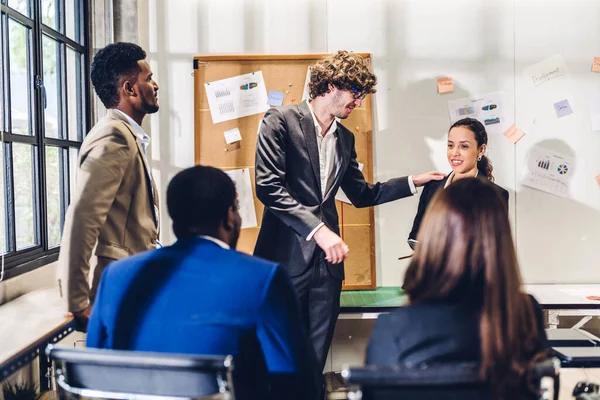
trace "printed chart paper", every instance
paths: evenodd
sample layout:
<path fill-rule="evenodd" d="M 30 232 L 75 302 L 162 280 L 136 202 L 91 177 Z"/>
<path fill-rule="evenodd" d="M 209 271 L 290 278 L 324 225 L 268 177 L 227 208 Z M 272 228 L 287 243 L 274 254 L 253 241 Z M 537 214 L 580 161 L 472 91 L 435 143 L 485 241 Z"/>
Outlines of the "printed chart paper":
<path fill-rule="evenodd" d="M 208 99 L 211 115 L 214 124 L 255 114 L 266 112 L 269 108 L 267 94 L 263 77 L 261 70 L 256 72 L 250 73 L 217 81 L 205 83 L 205 88 Z"/>
<path fill-rule="evenodd" d="M 508 122 L 505 117 L 504 92 L 496 92 L 477 97 L 469 97 L 448 101 L 448 107 L 451 124 L 463 118 L 470 117 L 479 120 L 485 127 L 488 134 L 501 134 L 505 132 L 508 127 Z"/>
<path fill-rule="evenodd" d="M 250 176 L 250 170 L 247 168 L 234 170 L 225 171 L 227 175 L 231 178 L 235 185 L 236 189 L 236 195 L 239 204 L 238 211 L 242 219 L 241 229 L 257 227 L 257 222 Z"/>
<path fill-rule="evenodd" d="M 570 189 L 575 166 L 575 158 L 537 146 L 533 146 L 528 154 L 525 167 L 522 174 L 521 179 L 521 184 L 552 194 L 567 198 L 571 198 Z"/>

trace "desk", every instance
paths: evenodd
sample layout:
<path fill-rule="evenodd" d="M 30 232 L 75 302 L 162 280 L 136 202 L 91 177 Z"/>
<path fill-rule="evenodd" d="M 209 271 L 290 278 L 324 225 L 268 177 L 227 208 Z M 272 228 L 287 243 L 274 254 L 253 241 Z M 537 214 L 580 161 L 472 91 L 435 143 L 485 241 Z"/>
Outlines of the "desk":
<path fill-rule="evenodd" d="M 534 284 L 525 286 L 525 290 L 534 296 L 544 310 L 548 311 L 548 324 L 550 328 L 557 328 L 560 316 L 580 316 L 584 317 L 572 328 L 580 328 L 594 316 L 600 316 L 600 301 L 587 299 L 586 297 L 592 295 L 600 296 L 600 285 L 576 284 L 553 284 L 545 285 Z M 375 290 L 365 291 L 343 291 L 340 300 L 340 319 L 376 319 L 380 313 L 389 311 L 407 302 L 407 297 L 400 287 L 379 287 Z"/>
<path fill-rule="evenodd" d="M 407 296 L 400 287 L 379 287 L 375 290 L 357 291 L 342 291 L 340 298 L 340 319 L 376 319 L 380 313 L 388 312 L 396 308 L 405 304 L 408 300 Z"/>
<path fill-rule="evenodd" d="M 600 296 L 600 285 L 580 284 L 551 284 L 543 285 L 525 285 L 525 290 L 534 296 L 544 310 L 548 311 L 548 326 L 551 328 L 557 328 L 560 316 L 580 316 L 584 317 L 572 328 L 580 328 L 587 322 L 595 316 L 600 316 L 600 301 L 587 299 L 586 296 Z"/>
<path fill-rule="evenodd" d="M 49 389 L 47 374 L 49 365 L 44 350 L 48 343 L 56 343 L 75 330 L 73 317 L 66 317 L 56 289 L 52 288 L 29 293 L 0 306 L 0 318 L 3 322 L 0 326 L 0 382 L 19 369 L 27 365 L 40 355 L 40 390 L 44 391 Z"/>

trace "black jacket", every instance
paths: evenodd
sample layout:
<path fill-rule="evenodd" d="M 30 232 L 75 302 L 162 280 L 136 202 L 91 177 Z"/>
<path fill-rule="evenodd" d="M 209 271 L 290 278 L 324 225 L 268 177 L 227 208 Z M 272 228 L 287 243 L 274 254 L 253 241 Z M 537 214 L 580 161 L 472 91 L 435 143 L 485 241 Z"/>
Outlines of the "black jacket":
<path fill-rule="evenodd" d="M 369 207 L 412 195 L 407 177 L 395 178 L 383 183 L 367 184 L 358 166 L 354 135 L 341 124 L 337 123 L 337 155 L 340 161 L 340 167 L 334 181 L 326 193 L 321 193 L 319 155 L 314 121 L 307 103 L 303 102 L 297 105 L 285 106 L 269 110 L 263 119 L 258 138 L 256 153 L 256 195 L 265 206 L 262 222 L 253 254 L 279 263 L 286 267 L 291 277 L 301 275 L 310 264 L 316 249 L 315 240 L 305 240 L 310 233 L 319 223 L 324 222 L 327 227 L 339 235 L 338 217 L 335 202 L 335 196 L 340 186 L 355 207 Z M 340 279 L 344 278 L 343 263 L 328 266 L 333 277 Z"/>
<path fill-rule="evenodd" d="M 376 323 L 367 348 L 366 365 L 392 365 L 405 364 L 413 366 L 436 363 L 480 362 L 480 345 L 479 310 L 467 301 L 462 304 L 453 304 L 442 302 L 427 302 L 400 307 L 391 313 L 380 315 Z M 538 329 L 541 334 L 539 351 L 547 350 L 548 346 L 543 321 L 543 313 L 539 304 L 533 297 L 529 296 L 531 301 Z"/>
<path fill-rule="evenodd" d="M 434 196 L 438 191 L 443 189 L 450 175 L 439 181 L 431 181 L 425 184 L 420 198 L 417 213 L 414 220 L 412 229 L 408 238 L 410 240 L 416 240 L 417 236 L 423 217 L 428 206 Z M 495 188 L 497 188 L 501 195 L 506 201 L 506 207 L 508 208 L 509 195 L 508 191 L 490 181 Z M 479 172 L 478 177 L 487 181 L 483 172 Z"/>

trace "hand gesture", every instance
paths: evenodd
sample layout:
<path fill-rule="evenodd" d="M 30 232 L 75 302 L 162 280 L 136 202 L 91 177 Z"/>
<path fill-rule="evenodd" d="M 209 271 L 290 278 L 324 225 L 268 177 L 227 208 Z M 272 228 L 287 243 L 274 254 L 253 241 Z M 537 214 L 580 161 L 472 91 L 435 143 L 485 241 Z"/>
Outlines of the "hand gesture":
<path fill-rule="evenodd" d="M 313 237 L 315 241 L 324 252 L 326 256 L 327 261 L 333 264 L 337 264 L 346 259 L 349 251 L 348 247 L 341 238 L 327 227 L 324 225 L 317 230 Z"/>

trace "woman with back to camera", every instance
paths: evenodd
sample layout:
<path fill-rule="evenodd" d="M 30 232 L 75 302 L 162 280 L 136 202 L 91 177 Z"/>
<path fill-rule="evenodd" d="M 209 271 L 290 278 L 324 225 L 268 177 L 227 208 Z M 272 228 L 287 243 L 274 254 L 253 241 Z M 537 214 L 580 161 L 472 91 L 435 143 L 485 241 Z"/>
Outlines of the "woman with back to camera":
<path fill-rule="evenodd" d="M 454 123 L 449 129 L 447 147 L 447 157 L 452 171 L 445 179 L 438 181 L 431 181 L 424 186 L 419 202 L 417 213 L 407 243 L 414 249 L 417 242 L 416 238 L 425 212 L 434 195 L 454 182 L 466 177 L 476 177 L 494 182 L 494 178 L 492 174 L 493 168 L 491 163 L 485 155 L 488 141 L 488 136 L 483 124 L 474 118 L 464 118 Z M 505 205 L 508 209 L 509 192 L 497 186 L 505 200 Z"/>
<path fill-rule="evenodd" d="M 366 364 L 385 365 L 418 365 L 436 363 L 479 362 L 482 381 L 488 384 L 498 399 L 535 398 L 527 379 L 529 367 L 547 351 L 547 342 L 543 324 L 541 307 L 533 297 L 524 293 L 511 233 L 505 201 L 496 187 L 482 179 L 464 178 L 438 193 L 426 213 L 418 236 L 419 244 L 406 272 L 403 288 L 408 296 L 409 304 L 379 318 L 372 333 L 367 351 Z"/>

